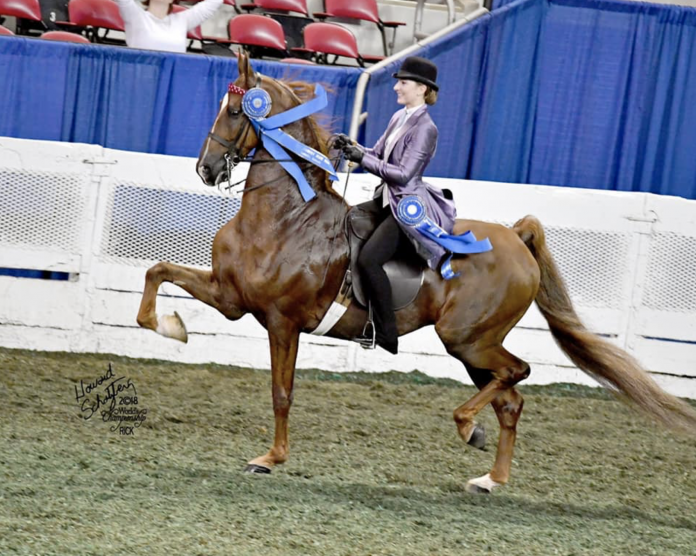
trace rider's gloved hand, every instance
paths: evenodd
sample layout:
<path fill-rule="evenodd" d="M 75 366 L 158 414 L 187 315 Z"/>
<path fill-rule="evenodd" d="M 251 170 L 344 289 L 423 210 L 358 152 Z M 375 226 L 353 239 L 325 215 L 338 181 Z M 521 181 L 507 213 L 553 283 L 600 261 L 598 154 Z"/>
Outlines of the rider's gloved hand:
<path fill-rule="evenodd" d="M 345 146 L 353 144 L 353 142 L 348 135 L 340 133 L 334 136 L 332 148 L 337 149 L 343 149 Z"/>
<path fill-rule="evenodd" d="M 343 153 L 345 158 L 350 161 L 360 164 L 362 161 L 364 154 L 361 148 L 357 146 L 353 145 L 347 145 L 343 147 Z"/>

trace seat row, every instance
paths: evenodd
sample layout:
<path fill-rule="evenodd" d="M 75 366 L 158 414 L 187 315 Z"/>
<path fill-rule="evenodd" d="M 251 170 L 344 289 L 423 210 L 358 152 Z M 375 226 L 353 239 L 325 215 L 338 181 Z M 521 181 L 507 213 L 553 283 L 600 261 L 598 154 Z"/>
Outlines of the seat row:
<path fill-rule="evenodd" d="M 356 38 L 350 30 L 338 24 L 322 22 L 311 22 L 303 28 L 303 46 L 288 48 L 283 26 L 270 16 L 253 14 L 238 14 L 228 22 L 228 40 L 204 36 L 200 27 L 190 30 L 187 35 L 190 41 L 199 41 L 202 45 L 211 44 L 223 45 L 227 48 L 231 45 L 239 45 L 253 57 L 267 56 L 291 61 L 324 64 L 336 64 L 340 58 L 347 58 L 362 66 L 379 61 L 385 57 L 361 54 L 358 49 Z M 120 40 L 108 36 L 110 31 L 124 32 L 124 24 L 116 3 L 111 0 L 71 0 L 68 5 L 69 22 L 57 22 L 65 31 L 52 33 L 43 37 L 76 42 L 87 42 L 123 44 Z M 0 0 L 0 15 L 10 15 L 35 21 L 40 21 L 41 14 L 36 0 L 36 10 L 28 9 L 31 5 L 29 0 Z M 187 10 L 184 6 L 173 5 L 174 11 Z M 295 3 L 300 0 L 281 0 Z M 235 0 L 224 0 L 229 4 Z M 14 9 L 10 10 L 10 4 L 14 4 Z"/>
<path fill-rule="evenodd" d="M 90 44 L 90 41 L 84 36 L 69 32 L 63 31 L 48 31 L 43 33 L 40 37 L 42 39 L 57 41 L 81 43 Z M 1 25 L 0 26 L 0 36 L 14 36 L 14 33 L 9 29 Z"/>
<path fill-rule="evenodd" d="M 69 22 L 58 22 L 61 29 L 82 32 L 87 35 L 92 42 L 109 42 L 106 36 L 109 30 L 122 30 L 123 24 L 116 4 L 110 0 L 91 0 L 87 1 L 71 0 L 68 5 Z M 322 22 L 332 18 L 339 18 L 343 21 L 368 21 L 375 24 L 380 32 L 385 56 L 389 55 L 393 49 L 396 30 L 404 22 L 383 21 L 379 16 L 376 0 L 324 0 L 325 11 L 314 13 L 314 18 Z M 281 21 L 284 15 L 289 22 L 295 17 L 301 26 L 315 22 L 309 16 L 306 0 L 256 0 L 252 3 L 238 4 L 236 0 L 224 0 L 225 4 L 231 5 L 242 16 L 256 15 L 251 11 L 260 11 Z M 11 16 L 41 24 L 42 18 L 39 0 L 0 0 L 0 16 Z M 357 47 L 340 48 L 340 56 L 354 57 L 359 63 L 370 60 L 365 56 L 353 56 L 353 49 L 357 55 Z M 253 21 L 262 26 L 266 33 L 273 27 L 272 36 L 278 39 L 280 36 L 276 27 L 257 19 Z M 189 33 L 189 39 L 202 40 L 200 27 Z M 339 36 L 335 42 L 351 42 L 346 33 L 335 31 Z M 324 31 L 311 30 L 310 35 L 310 43 L 316 36 L 323 37 Z M 103 35 L 90 36 L 94 29 L 103 29 Z M 237 37 L 230 32 L 229 40 L 234 43 L 243 44 L 237 41 Z M 391 43 L 387 41 L 386 29 L 392 29 Z M 305 42 L 301 49 L 311 49 L 305 38 Z M 175 10 L 187 9 L 182 6 L 174 5 Z M 281 27 L 283 34 L 282 42 L 286 42 L 285 33 Z M 90 27 L 91 30 L 77 29 L 77 27 Z M 85 24 L 85 18 L 96 22 Z M 228 23 L 231 29 L 235 17 Z M 251 21 L 247 20 L 243 24 L 250 25 Z M 253 41 L 258 41 L 260 37 L 255 37 Z M 199 0 L 186 0 L 194 3 Z M 291 14 L 300 14 L 301 18 Z M 290 44 L 296 48 L 300 45 Z M 284 46 L 280 51 L 287 50 Z"/>
<path fill-rule="evenodd" d="M 377 0 L 324 0 L 325 12 L 315 12 L 311 15 L 315 20 L 322 21 L 339 18 L 345 21 L 353 21 L 358 23 L 364 21 L 372 23 L 376 26 L 381 35 L 383 45 L 384 55 L 387 56 L 392 53 L 397 28 L 407 24 L 397 21 L 386 21 L 380 18 Z M 234 0 L 229 0 L 239 14 L 243 10 L 248 13 L 259 10 L 266 13 L 285 14 L 299 14 L 307 18 L 311 17 L 307 6 L 307 0 L 255 0 L 251 3 L 236 4 Z M 392 36 L 390 41 L 387 40 L 387 29 L 392 30 Z M 199 0 L 188 0 L 195 2 Z"/>

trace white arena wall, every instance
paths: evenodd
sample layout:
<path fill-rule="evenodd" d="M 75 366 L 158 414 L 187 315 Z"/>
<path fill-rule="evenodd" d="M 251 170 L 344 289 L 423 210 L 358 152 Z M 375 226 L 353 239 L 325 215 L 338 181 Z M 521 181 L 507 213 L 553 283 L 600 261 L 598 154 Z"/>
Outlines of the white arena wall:
<path fill-rule="evenodd" d="M 158 300 L 159 315 L 178 311 L 189 329 L 189 344 L 181 344 L 137 327 L 135 320 L 147 268 L 160 259 L 200 267 L 208 267 L 213 234 L 234 212 L 239 201 L 203 185 L 194 171 L 195 159 L 116 151 L 92 145 L 31 141 L 0 137 L 0 267 L 59 271 L 72 274 L 69 282 L 0 276 L 0 345 L 5 347 L 74 352 L 95 352 L 198 363 L 211 362 L 270 369 L 268 343 L 264 329 L 249 315 L 233 323 L 171 284 L 163 285 Z M 502 183 L 431 179 L 432 183 L 453 189 L 460 216 L 510 224 L 529 213 L 543 221 L 549 242 L 577 308 L 589 328 L 634 354 L 666 390 L 683 397 L 696 397 L 696 202 L 672 197 Z M 470 382 L 461 364 L 447 355 L 431 326 L 402 338 L 400 355 L 363 350 L 356 344 L 303 334 L 297 367 L 335 371 L 421 371 L 429 375 Z M 564 382 L 593 384 L 592 380 L 575 368 L 556 346 L 541 315 L 533 306 L 506 340 L 506 348 L 532 364 L 529 384 Z M 346 197 L 352 204 L 368 198 L 377 181 L 372 176 L 352 174 Z M 345 178 L 336 187 L 342 193 Z"/>

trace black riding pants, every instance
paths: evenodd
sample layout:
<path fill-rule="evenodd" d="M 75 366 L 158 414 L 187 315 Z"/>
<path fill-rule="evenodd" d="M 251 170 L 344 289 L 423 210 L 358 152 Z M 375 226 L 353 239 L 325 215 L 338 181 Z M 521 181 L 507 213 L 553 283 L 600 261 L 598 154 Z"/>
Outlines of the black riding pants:
<path fill-rule="evenodd" d="M 393 310 L 391 286 L 382 265 L 391 259 L 398 250 L 412 248 L 408 238 L 399 226 L 391 211 L 390 206 L 383 207 L 381 198 L 358 205 L 360 209 L 378 216 L 379 223 L 363 247 L 358 258 L 358 267 L 368 297 L 373 307 L 373 313 L 378 343 L 386 343 L 396 345 L 398 338 L 395 315 Z"/>

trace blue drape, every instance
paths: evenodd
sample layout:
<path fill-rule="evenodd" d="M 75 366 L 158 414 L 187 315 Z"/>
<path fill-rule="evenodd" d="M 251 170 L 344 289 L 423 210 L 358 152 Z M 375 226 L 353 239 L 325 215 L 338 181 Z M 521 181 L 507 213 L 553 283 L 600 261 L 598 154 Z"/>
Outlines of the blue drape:
<path fill-rule="evenodd" d="M 0 46 L 0 136 L 98 144 L 111 148 L 144 152 L 196 157 L 217 112 L 219 102 L 229 82 L 237 77 L 237 63 L 235 58 L 158 53 L 105 46 L 89 46 L 4 36 Z M 284 77 L 315 83 L 324 82 L 333 92 L 324 113 L 337 129 L 345 128 L 350 117 L 356 83 L 361 71 L 356 68 L 332 68 L 302 65 L 292 66 L 275 62 L 254 60 L 253 68 L 273 78 Z"/>
<path fill-rule="evenodd" d="M 421 49 L 417 54 L 433 59 L 440 69 L 441 94 L 437 104 L 430 109 L 440 133 L 438 153 L 427 170 L 428 175 L 461 178 L 661 193 L 696 198 L 696 89 L 696 10 L 684 7 L 606 0 L 518 0 L 498 3 L 500 7 L 450 36 Z M 391 75 L 399 66 L 397 62 L 373 77 L 364 107 L 370 114 L 363 138 L 367 144 L 374 144 L 397 107 Z"/>
<path fill-rule="evenodd" d="M 696 9 L 612 0 L 500 0 L 493 12 L 420 50 L 419 54 L 434 60 L 440 68 L 440 98 L 430 112 L 440 131 L 438 150 L 426 173 L 434 176 L 663 193 L 696 199 L 696 56 Z M 196 156 L 228 82 L 236 76 L 235 59 L 157 53 L 109 47 L 60 44 L 10 37 L 0 40 L 0 135 L 93 143 L 126 150 Z M 300 80 L 327 83 L 335 92 L 325 113 L 331 117 L 336 130 L 347 131 L 359 69 L 293 66 L 291 70 Z M 361 136 L 363 144 L 374 145 L 397 106 L 391 77 L 401 63 L 397 62 L 372 75 L 363 108 L 370 114 Z M 257 60 L 255 68 L 275 78 L 287 72 L 289 65 Z"/>
<path fill-rule="evenodd" d="M 539 55 L 540 76 L 538 106 L 529 181 L 580 187 L 661 193 L 696 198 L 696 95 L 696 9 L 629 2 L 578 0 L 556 0 L 550 4 L 545 22 L 544 45 Z"/>

